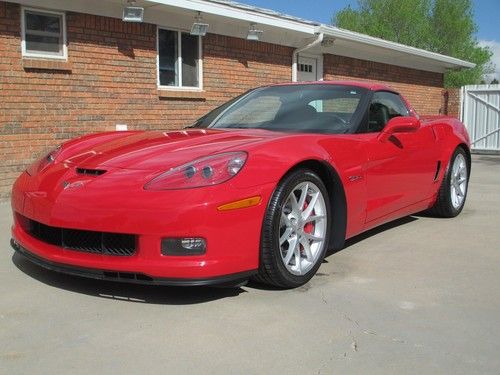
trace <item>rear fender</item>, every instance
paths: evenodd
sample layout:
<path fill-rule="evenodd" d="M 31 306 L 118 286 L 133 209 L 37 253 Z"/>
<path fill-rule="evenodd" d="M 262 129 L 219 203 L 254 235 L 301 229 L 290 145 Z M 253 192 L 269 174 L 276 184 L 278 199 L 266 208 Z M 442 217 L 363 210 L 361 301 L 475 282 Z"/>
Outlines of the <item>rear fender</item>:
<path fill-rule="evenodd" d="M 441 161 L 442 167 L 437 179 L 438 181 L 442 181 L 447 169 L 450 159 L 457 147 L 462 147 L 466 153 L 469 171 L 471 167 L 470 139 L 465 126 L 457 119 L 450 117 L 444 117 L 433 121 L 430 125 L 431 125 L 435 134 L 439 151 L 439 160 Z"/>

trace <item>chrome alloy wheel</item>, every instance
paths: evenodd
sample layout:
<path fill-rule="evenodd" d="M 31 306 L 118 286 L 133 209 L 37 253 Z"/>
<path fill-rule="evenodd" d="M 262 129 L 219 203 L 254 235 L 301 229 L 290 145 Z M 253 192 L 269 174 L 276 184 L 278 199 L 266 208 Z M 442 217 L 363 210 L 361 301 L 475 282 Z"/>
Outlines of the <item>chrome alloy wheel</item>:
<path fill-rule="evenodd" d="M 455 209 L 459 209 L 463 205 L 465 198 L 467 190 L 467 166 L 465 158 L 462 154 L 457 154 L 457 155 L 453 162 L 451 174 L 450 183 L 451 203 Z"/>
<path fill-rule="evenodd" d="M 327 230 L 327 210 L 324 197 L 318 186 L 313 183 L 308 181 L 299 183 L 291 192 L 286 199 L 281 212 L 279 244 L 282 260 L 288 271 L 294 275 L 303 275 L 313 268 L 318 261 L 324 247 Z"/>

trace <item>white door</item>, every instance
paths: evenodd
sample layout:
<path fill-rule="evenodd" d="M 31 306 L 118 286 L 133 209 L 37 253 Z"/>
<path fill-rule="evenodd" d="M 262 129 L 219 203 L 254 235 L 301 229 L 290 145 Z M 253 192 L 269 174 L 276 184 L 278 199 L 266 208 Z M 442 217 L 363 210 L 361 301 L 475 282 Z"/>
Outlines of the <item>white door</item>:
<path fill-rule="evenodd" d="M 495 153 L 500 151 L 500 84 L 494 85 L 471 85 L 462 87 L 461 97 L 463 109 L 461 119 L 466 126 L 471 137 L 471 141 L 472 149 Z"/>
<path fill-rule="evenodd" d="M 318 79 L 317 72 L 318 58 L 306 57 L 299 55 L 297 67 L 297 81 L 317 81 Z"/>
<path fill-rule="evenodd" d="M 318 73 L 318 58 L 310 57 L 304 57 L 299 55 L 297 67 L 297 75 L 298 81 L 315 81 L 319 80 Z M 322 100 L 317 100 L 310 104 L 312 106 L 316 109 L 317 112 L 322 112 Z"/>

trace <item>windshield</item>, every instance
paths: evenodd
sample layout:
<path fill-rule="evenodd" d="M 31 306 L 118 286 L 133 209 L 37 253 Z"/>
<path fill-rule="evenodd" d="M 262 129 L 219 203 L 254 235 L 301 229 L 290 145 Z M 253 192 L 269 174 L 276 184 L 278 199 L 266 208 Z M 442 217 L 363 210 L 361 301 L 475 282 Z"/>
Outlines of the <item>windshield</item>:
<path fill-rule="evenodd" d="M 299 85 L 274 86 L 255 89 L 236 98 L 219 107 L 198 120 L 193 127 L 206 128 L 254 128 L 280 131 L 317 132 L 339 134 L 352 132 L 356 130 L 361 104 L 367 90 L 362 88 L 356 87 L 325 84 L 305 84 Z"/>

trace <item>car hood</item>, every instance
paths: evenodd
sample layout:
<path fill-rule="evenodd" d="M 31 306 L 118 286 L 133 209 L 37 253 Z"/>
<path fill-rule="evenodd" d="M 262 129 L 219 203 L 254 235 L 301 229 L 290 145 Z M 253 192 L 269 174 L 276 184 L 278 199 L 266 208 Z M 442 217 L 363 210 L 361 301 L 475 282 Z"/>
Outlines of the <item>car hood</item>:
<path fill-rule="evenodd" d="M 244 150 L 244 146 L 248 144 L 277 136 L 277 133 L 261 130 L 228 131 L 204 129 L 200 130 L 191 130 L 164 132 L 148 132 L 128 133 L 121 137 L 94 146 L 64 160 L 81 168 L 96 169 L 109 167 L 114 168 L 145 170 L 151 171 L 164 170 L 181 165 L 201 157 L 217 153 L 233 150 L 237 151 Z"/>

